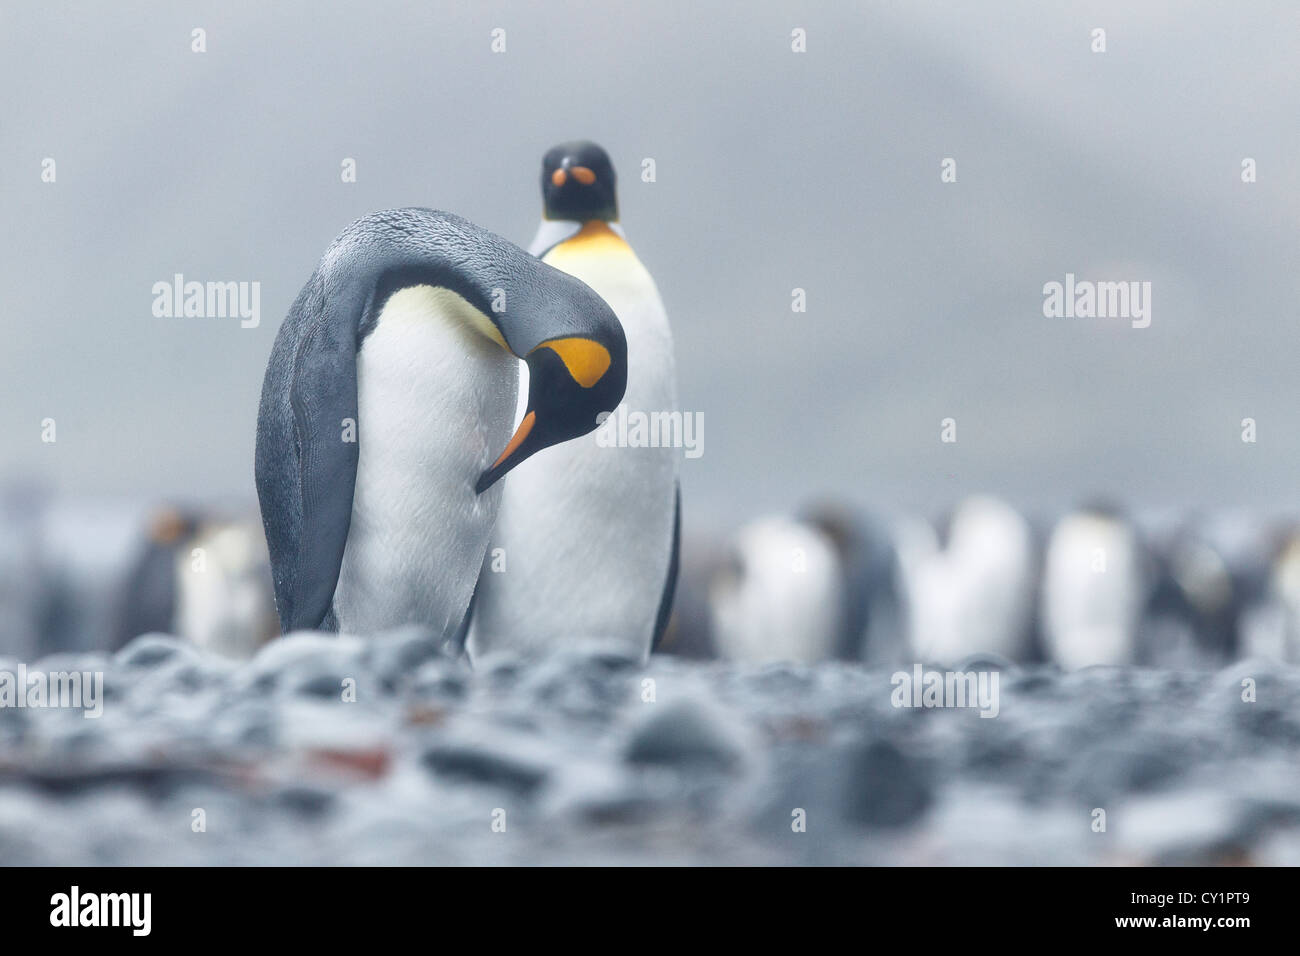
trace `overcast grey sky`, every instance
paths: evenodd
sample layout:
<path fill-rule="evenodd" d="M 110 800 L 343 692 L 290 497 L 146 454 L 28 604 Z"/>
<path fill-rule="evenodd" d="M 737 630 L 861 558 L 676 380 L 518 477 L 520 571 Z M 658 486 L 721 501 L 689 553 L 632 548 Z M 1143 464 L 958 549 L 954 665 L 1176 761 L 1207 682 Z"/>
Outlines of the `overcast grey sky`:
<path fill-rule="evenodd" d="M 623 224 L 662 291 L 676 335 L 682 407 L 705 414 L 704 456 L 682 464 L 688 521 L 722 523 L 831 492 L 874 507 L 938 509 L 967 491 L 995 491 L 1035 508 L 1102 493 L 1138 505 L 1291 506 L 1300 496 L 1300 13 L 1296 3 L 643 3 L 638 11 L 606 2 L 360 3 L 347 10 L 319 3 L 77 4 L 7 1 L 0 10 L 0 66 L 4 79 L 0 389 L 1 477 L 36 477 L 70 493 L 251 498 L 253 432 L 261 378 L 277 325 L 329 241 L 352 219 L 375 208 L 421 204 L 455 211 L 526 246 L 537 223 L 539 156 L 554 142 L 586 136 L 607 146 L 621 175 Z M 260 281 L 262 325 L 247 330 L 231 319 L 155 319 L 151 287 L 180 271 L 189 279 Z M 1151 281 L 1153 323 L 1043 317 L 1042 285 L 1070 272 L 1082 279 Z M 1257 419 L 1258 443 L 1241 443 L 1240 420 Z M 957 443 L 940 443 L 940 420 L 957 419 Z M 807 313 L 791 313 L 791 288 L 807 290 Z M 643 157 L 656 159 L 657 183 L 638 180 Z M 942 158 L 957 160 L 957 183 L 940 182 Z M 356 158 L 358 182 L 339 181 L 343 158 Z M 207 53 L 191 53 L 192 28 L 206 29 Z M 40 422 L 56 419 L 58 442 L 42 444 Z M 1241 182 L 1242 158 L 1256 159 L 1258 182 Z M 807 53 L 791 52 L 793 28 L 807 30 Z M 492 54 L 490 31 L 506 30 L 506 53 Z M 1094 27 L 1106 29 L 1106 53 L 1090 52 Z M 41 182 L 43 158 L 56 159 L 57 182 Z"/>

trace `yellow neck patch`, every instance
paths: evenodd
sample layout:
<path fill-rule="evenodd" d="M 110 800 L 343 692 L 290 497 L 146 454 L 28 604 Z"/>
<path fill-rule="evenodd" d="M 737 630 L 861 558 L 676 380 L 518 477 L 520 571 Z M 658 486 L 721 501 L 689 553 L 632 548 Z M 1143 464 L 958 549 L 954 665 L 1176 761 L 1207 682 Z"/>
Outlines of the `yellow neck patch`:
<path fill-rule="evenodd" d="M 579 337 L 571 337 L 549 341 L 541 344 L 537 348 L 550 348 L 560 357 L 573 379 L 584 388 L 591 388 L 602 378 L 610 366 L 612 360 L 609 352 L 604 346 L 590 339 Z"/>
<path fill-rule="evenodd" d="M 544 258 L 550 265 L 570 254 L 582 255 L 631 254 L 631 247 L 603 220 L 588 220 L 575 235 L 554 247 Z"/>
<path fill-rule="evenodd" d="M 459 324 L 482 335 L 509 352 L 509 348 L 500 330 L 492 319 L 457 293 L 447 288 L 421 284 L 399 289 L 390 295 L 381 310 L 380 321 L 389 324 L 397 322 L 424 322 L 435 316 Z"/>

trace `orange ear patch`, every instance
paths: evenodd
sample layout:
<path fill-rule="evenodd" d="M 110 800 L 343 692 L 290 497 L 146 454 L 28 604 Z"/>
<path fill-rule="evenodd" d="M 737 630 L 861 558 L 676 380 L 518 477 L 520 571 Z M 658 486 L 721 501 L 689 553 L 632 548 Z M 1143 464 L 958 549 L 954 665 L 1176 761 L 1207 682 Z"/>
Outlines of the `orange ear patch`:
<path fill-rule="evenodd" d="M 574 178 L 580 183 L 584 185 L 590 185 L 596 181 L 596 174 L 591 169 L 581 166 L 576 166 L 571 168 L 571 172 Z"/>
<path fill-rule="evenodd" d="M 566 180 L 566 173 L 564 169 L 560 168 L 555 170 L 552 175 L 551 180 L 555 187 L 559 187 L 563 186 Z"/>
<path fill-rule="evenodd" d="M 604 346 L 588 338 L 572 337 L 545 342 L 540 347 L 550 348 L 559 355 L 573 379 L 584 388 L 590 388 L 600 380 L 609 368 L 612 360 L 609 352 Z"/>

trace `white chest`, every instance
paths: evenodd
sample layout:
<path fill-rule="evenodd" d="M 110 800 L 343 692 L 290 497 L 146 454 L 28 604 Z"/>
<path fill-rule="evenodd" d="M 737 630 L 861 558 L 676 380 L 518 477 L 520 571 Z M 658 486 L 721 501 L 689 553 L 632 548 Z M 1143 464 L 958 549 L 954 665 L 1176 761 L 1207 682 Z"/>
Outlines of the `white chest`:
<path fill-rule="evenodd" d="M 499 502 L 499 487 L 476 495 L 474 483 L 509 440 L 517 383 L 517 361 L 480 331 L 485 318 L 455 292 L 423 285 L 394 293 L 358 354 L 358 463 L 351 524 L 334 602 L 341 630 L 359 632 L 417 622 L 447 634 L 458 626 L 469 600 Z"/>

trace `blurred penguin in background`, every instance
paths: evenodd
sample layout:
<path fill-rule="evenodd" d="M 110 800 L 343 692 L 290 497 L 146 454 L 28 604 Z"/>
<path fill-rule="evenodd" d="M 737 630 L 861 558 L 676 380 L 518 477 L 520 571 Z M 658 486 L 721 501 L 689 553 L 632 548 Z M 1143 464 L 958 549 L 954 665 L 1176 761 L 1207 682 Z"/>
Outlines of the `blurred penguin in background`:
<path fill-rule="evenodd" d="M 137 540 L 141 509 L 99 499 L 53 499 L 40 516 L 37 553 L 38 593 L 38 655 L 66 652 L 102 651 L 113 645 L 114 608 L 121 595 L 124 569 Z"/>
<path fill-rule="evenodd" d="M 841 594 L 842 604 L 838 643 L 834 657 L 844 660 L 857 660 L 875 664 L 902 664 L 907 658 L 906 636 L 903 626 L 900 599 L 902 585 L 896 550 L 890 532 L 877 522 L 843 505 L 824 501 L 803 511 L 802 520 L 823 533 L 833 544 L 842 579 Z"/>
<path fill-rule="evenodd" d="M 268 550 L 260 523 L 254 519 L 208 522 L 199 527 L 188 552 L 179 556 L 177 568 L 176 633 L 213 652 L 232 658 L 249 658 L 264 644 L 278 635 L 280 630 L 274 600 Z"/>
<path fill-rule="evenodd" d="M 1149 536 L 1151 588 L 1145 604 L 1135 656 L 1138 664 L 1166 668 L 1193 669 L 1218 668 L 1235 657 L 1238 650 L 1238 623 L 1243 609 L 1246 584 L 1233 575 L 1227 556 L 1190 521 L 1184 521 L 1170 534 Z"/>
<path fill-rule="evenodd" d="M 684 533 L 681 540 L 680 571 L 672 611 L 662 640 L 653 653 L 693 659 L 713 659 L 718 657 L 713 627 L 710 591 L 713 580 L 719 576 L 732 559 L 729 540 L 722 534 L 697 531 Z"/>
<path fill-rule="evenodd" d="M 921 519 L 908 519 L 899 524 L 897 541 L 911 654 L 922 662 L 951 665 L 972 654 L 991 653 L 1017 662 L 1031 654 L 1036 557 L 1031 526 L 1014 508 L 995 498 L 975 495 L 962 502 L 950 518 L 945 544 L 933 526 Z"/>
<path fill-rule="evenodd" d="M 175 633 L 179 561 L 188 553 L 187 544 L 197 531 L 200 521 L 198 514 L 173 507 L 163 507 L 150 516 L 144 539 L 133 559 L 123 586 L 115 623 L 111 648 L 117 650 L 135 637 L 147 633 Z"/>
<path fill-rule="evenodd" d="M 113 647 L 121 647 L 140 634 L 154 632 L 175 634 L 222 656 L 245 659 L 279 633 L 271 584 L 269 557 L 261 527 L 257 520 L 208 517 L 175 508 L 164 508 L 155 513 L 122 588 Z"/>
<path fill-rule="evenodd" d="M 1265 658 L 1291 663 L 1300 663 L 1300 529 L 1293 528 L 1276 534 L 1276 544 L 1272 547 L 1273 556 L 1261 578 L 1259 588 L 1247 595 L 1248 605 L 1242 616 L 1240 653 L 1244 656 Z"/>
<path fill-rule="evenodd" d="M 1042 585 L 1043 640 L 1050 658 L 1067 670 L 1096 665 L 1129 665 L 1138 659 L 1138 629 L 1149 591 L 1144 557 L 1137 529 L 1115 509 L 1097 504 L 1064 516 L 1054 527 L 1047 549 Z"/>
<path fill-rule="evenodd" d="M 894 551 L 891 537 L 875 523 L 839 504 L 820 502 L 795 517 L 769 517 L 751 523 L 737 532 L 723 560 L 717 562 L 709 577 L 709 641 L 719 657 L 757 662 L 780 661 L 863 660 L 892 663 L 902 660 Z"/>
<path fill-rule="evenodd" d="M 787 517 L 765 517 L 742 528 L 732 543 L 728 561 L 710 583 L 712 640 L 720 658 L 753 662 L 788 661 L 812 662 L 834 658 L 846 641 L 844 613 L 846 602 L 843 575 L 832 539 L 818 528 Z"/>

